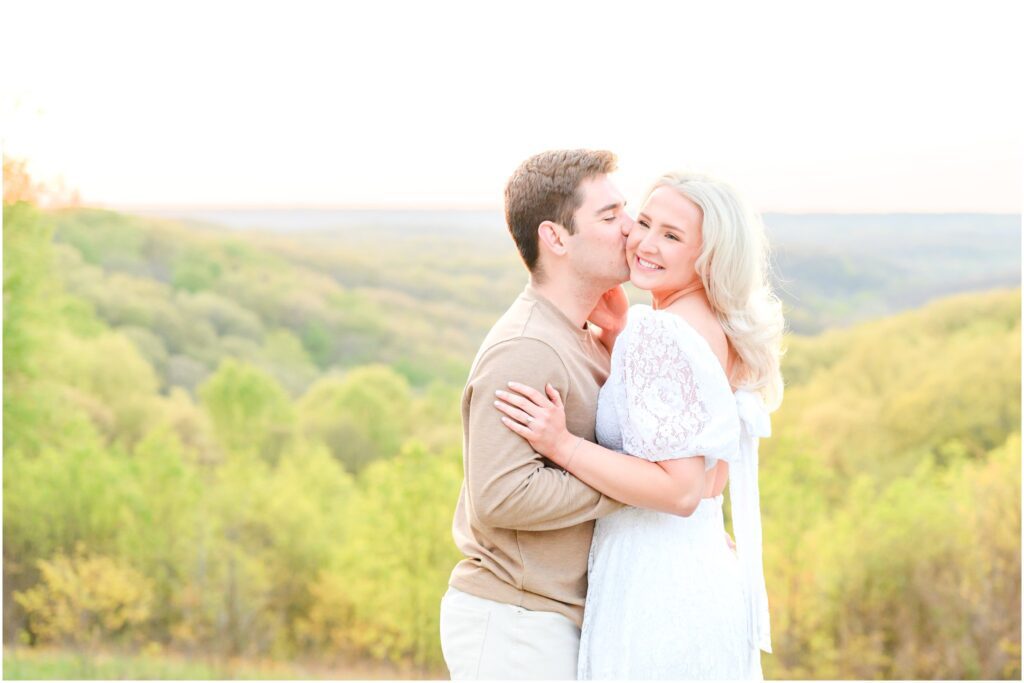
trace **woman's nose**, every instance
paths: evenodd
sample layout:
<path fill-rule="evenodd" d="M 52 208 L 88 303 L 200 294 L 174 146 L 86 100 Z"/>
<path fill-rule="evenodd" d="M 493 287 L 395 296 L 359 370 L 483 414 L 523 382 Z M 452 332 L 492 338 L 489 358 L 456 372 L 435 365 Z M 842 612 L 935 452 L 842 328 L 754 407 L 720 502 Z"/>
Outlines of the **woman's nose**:
<path fill-rule="evenodd" d="M 645 253 L 652 253 L 654 245 L 651 239 L 652 231 L 648 231 L 639 241 L 639 243 L 637 246 L 638 251 L 641 251 Z"/>

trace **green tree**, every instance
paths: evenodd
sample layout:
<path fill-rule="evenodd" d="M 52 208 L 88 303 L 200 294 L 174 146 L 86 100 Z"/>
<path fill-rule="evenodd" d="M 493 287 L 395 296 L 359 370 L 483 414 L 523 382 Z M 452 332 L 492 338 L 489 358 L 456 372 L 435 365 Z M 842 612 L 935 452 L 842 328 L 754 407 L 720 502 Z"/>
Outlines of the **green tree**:
<path fill-rule="evenodd" d="M 439 642 L 439 605 L 452 568 L 460 556 L 451 539 L 451 516 L 462 480 L 460 460 L 456 452 L 432 453 L 411 442 L 398 457 L 369 464 L 359 481 L 360 494 L 354 507 L 347 542 L 338 547 L 332 571 L 323 573 L 318 587 L 320 596 L 329 599 L 342 587 L 348 600 L 332 600 L 339 609 L 351 612 L 351 624 L 345 633 L 349 643 L 375 657 L 414 663 L 423 672 L 434 670 L 442 663 Z"/>
<path fill-rule="evenodd" d="M 223 362 L 218 369 L 199 389 L 202 405 L 211 418 L 216 435 L 225 448 L 232 452 L 257 454 L 271 463 L 276 460 L 292 435 L 293 412 L 287 394 L 273 378 L 255 367 L 228 359 Z"/>
<path fill-rule="evenodd" d="M 262 554 L 272 584 L 267 609 L 281 626 L 275 630 L 271 651 L 278 656 L 294 656 L 306 640 L 301 624 L 315 604 L 316 596 L 310 591 L 320 572 L 328 568 L 333 550 L 346 544 L 356 488 L 353 479 L 322 444 L 298 442 L 283 455 L 272 476 L 273 485 L 262 490 L 263 497 L 252 501 L 252 526 L 262 529 L 266 540 Z"/>
<path fill-rule="evenodd" d="M 172 283 L 175 288 L 193 292 L 211 289 L 219 278 L 222 270 L 220 262 L 209 253 L 208 249 L 191 248 L 186 250 L 174 261 Z"/>
<path fill-rule="evenodd" d="M 413 403 L 409 386 L 404 378 L 386 366 L 374 365 L 354 369 L 342 377 L 327 377 L 313 384 L 299 402 L 298 408 L 304 433 L 327 444 L 336 457 L 353 473 L 357 473 L 369 463 L 377 459 L 396 455 L 408 431 L 408 417 Z"/>
<path fill-rule="evenodd" d="M 126 558 L 150 580 L 154 598 L 149 621 L 155 639 L 165 639 L 170 631 L 185 618 L 177 604 L 176 595 L 189 578 L 200 529 L 209 522 L 198 517 L 200 499 L 204 492 L 201 471 L 187 453 L 186 447 L 172 427 L 165 424 L 154 428 L 136 446 L 126 466 L 124 485 L 124 512 L 117 530 L 116 545 L 118 556 Z"/>

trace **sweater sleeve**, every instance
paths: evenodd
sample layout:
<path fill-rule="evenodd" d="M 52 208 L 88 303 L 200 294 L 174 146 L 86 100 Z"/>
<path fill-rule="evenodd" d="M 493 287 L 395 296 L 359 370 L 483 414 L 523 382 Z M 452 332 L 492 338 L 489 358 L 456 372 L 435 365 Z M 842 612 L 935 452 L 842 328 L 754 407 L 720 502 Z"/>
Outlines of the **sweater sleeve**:
<path fill-rule="evenodd" d="M 547 466 L 544 460 L 525 439 L 508 429 L 501 421 L 502 413 L 494 407 L 496 389 L 507 389 L 508 381 L 516 381 L 541 390 L 549 382 L 560 392 L 567 406 L 573 399 L 568 372 L 558 355 L 549 345 L 539 340 L 521 337 L 502 342 L 487 350 L 477 362 L 467 387 L 464 405 L 464 418 L 467 422 L 465 452 L 467 499 L 472 516 L 481 524 L 492 527 L 530 531 L 542 531 L 569 527 L 607 515 L 621 508 L 622 504 L 598 492 L 563 470 Z"/>

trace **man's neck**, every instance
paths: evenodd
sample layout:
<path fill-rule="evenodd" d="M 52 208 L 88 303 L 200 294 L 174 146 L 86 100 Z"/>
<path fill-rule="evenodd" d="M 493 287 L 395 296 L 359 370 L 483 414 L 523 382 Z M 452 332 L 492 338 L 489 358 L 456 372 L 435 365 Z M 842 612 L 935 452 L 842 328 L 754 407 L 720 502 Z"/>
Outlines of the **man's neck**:
<path fill-rule="evenodd" d="M 582 329 L 588 318 L 600 299 L 605 290 L 597 286 L 585 286 L 578 282 L 574 282 L 567 278 L 558 279 L 548 276 L 540 283 L 531 275 L 530 282 L 534 290 L 547 299 L 567 317 L 577 328 Z"/>

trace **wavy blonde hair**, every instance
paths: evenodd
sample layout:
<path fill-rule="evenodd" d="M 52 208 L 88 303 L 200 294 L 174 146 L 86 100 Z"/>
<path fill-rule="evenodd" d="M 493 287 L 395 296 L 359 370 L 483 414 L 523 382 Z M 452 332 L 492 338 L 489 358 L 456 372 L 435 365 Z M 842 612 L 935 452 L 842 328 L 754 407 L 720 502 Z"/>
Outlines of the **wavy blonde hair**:
<path fill-rule="evenodd" d="M 694 266 L 710 302 L 732 346 L 740 358 L 742 367 L 733 379 L 739 387 L 761 394 L 769 410 L 774 410 L 781 404 L 784 387 L 780 369 L 784 323 L 780 299 L 773 293 L 770 281 L 770 248 L 761 219 L 728 183 L 702 174 L 673 172 L 664 175 L 655 182 L 648 194 L 660 187 L 669 187 L 695 203 L 703 212 L 703 246 Z"/>

